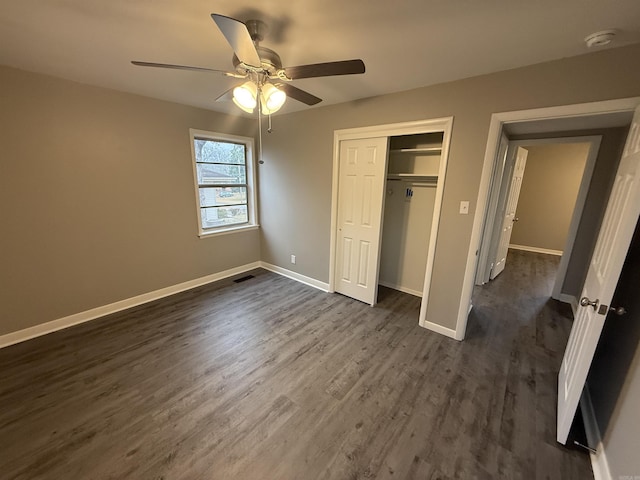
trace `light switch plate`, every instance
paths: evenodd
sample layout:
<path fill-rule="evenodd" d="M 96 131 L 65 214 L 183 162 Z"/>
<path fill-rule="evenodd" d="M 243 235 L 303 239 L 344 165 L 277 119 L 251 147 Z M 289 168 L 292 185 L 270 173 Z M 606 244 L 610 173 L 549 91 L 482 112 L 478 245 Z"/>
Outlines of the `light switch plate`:
<path fill-rule="evenodd" d="M 468 214 L 469 212 L 469 201 L 462 201 L 460 202 L 460 206 L 459 213 L 462 214 Z"/>

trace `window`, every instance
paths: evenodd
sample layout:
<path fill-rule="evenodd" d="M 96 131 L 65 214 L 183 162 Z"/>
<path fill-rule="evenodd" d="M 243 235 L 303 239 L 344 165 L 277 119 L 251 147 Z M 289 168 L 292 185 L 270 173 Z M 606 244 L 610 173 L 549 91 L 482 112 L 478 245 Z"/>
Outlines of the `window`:
<path fill-rule="evenodd" d="M 199 223 L 199 232 L 200 236 L 216 233 L 226 232 L 256 226 L 253 165 L 253 139 L 249 138 L 194 130 L 190 130 L 191 139 Z"/>

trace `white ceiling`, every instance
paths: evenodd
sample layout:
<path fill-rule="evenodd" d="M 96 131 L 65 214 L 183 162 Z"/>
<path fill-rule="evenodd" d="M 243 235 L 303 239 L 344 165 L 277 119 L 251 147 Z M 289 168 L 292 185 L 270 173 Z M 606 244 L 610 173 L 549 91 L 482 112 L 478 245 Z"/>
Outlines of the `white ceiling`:
<path fill-rule="evenodd" d="M 389 93 L 581 54 L 589 52 L 583 41 L 585 35 L 611 27 L 621 30 L 612 48 L 640 41 L 640 0 L 398 0 L 394 2 L 378 0 L 265 0 L 252 2 L 240 0 L 3 0 L 0 4 L 0 64 L 52 75 L 77 81 L 224 112 L 239 113 L 230 102 L 212 102 L 215 98 L 239 81 L 212 74 L 134 67 L 129 60 L 184 64 L 220 69 L 231 69 L 232 51 L 210 17 L 213 12 L 244 20 L 260 18 L 272 29 L 261 45 L 277 50 L 286 66 L 359 58 L 364 60 L 368 72 L 362 75 L 299 80 L 294 85 L 322 98 L 320 106 Z M 290 99 L 282 111 L 287 112 L 311 108 Z"/>

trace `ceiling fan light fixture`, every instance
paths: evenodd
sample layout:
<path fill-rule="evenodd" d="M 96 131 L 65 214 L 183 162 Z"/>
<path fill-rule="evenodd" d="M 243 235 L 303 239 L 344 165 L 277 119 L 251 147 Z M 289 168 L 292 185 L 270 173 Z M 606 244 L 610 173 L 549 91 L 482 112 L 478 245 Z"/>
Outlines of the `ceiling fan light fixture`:
<path fill-rule="evenodd" d="M 233 89 L 233 100 L 236 105 L 243 110 L 249 113 L 252 113 L 257 103 L 257 87 L 255 83 L 251 81 L 249 81 Z"/>
<path fill-rule="evenodd" d="M 266 83 L 261 90 L 261 102 L 262 112 L 268 115 L 277 112 L 284 104 L 287 97 L 285 92 L 279 89 L 272 84 Z"/>
<path fill-rule="evenodd" d="M 233 103 L 239 108 L 247 113 L 252 114 L 254 110 L 254 108 L 248 108 L 244 106 L 234 97 L 235 98 L 232 98 Z"/>

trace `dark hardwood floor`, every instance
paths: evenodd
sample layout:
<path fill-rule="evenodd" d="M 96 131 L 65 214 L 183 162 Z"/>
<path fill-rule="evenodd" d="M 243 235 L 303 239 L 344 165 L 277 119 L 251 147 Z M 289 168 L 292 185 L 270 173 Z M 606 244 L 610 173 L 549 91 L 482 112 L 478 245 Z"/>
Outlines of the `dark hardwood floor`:
<path fill-rule="evenodd" d="M 420 299 L 388 289 L 381 289 L 379 305 L 373 308 L 336 294 L 327 294 L 266 271 L 255 271 L 255 278 L 239 283 L 223 281 L 0 350 L 0 477 L 4 479 L 371 479 L 593 479 L 587 454 L 555 444 L 556 378 L 570 326 L 565 309 L 549 299 L 557 258 L 511 251 L 506 270 L 491 284 L 476 289 L 466 340 L 460 343 L 416 326 Z"/>

